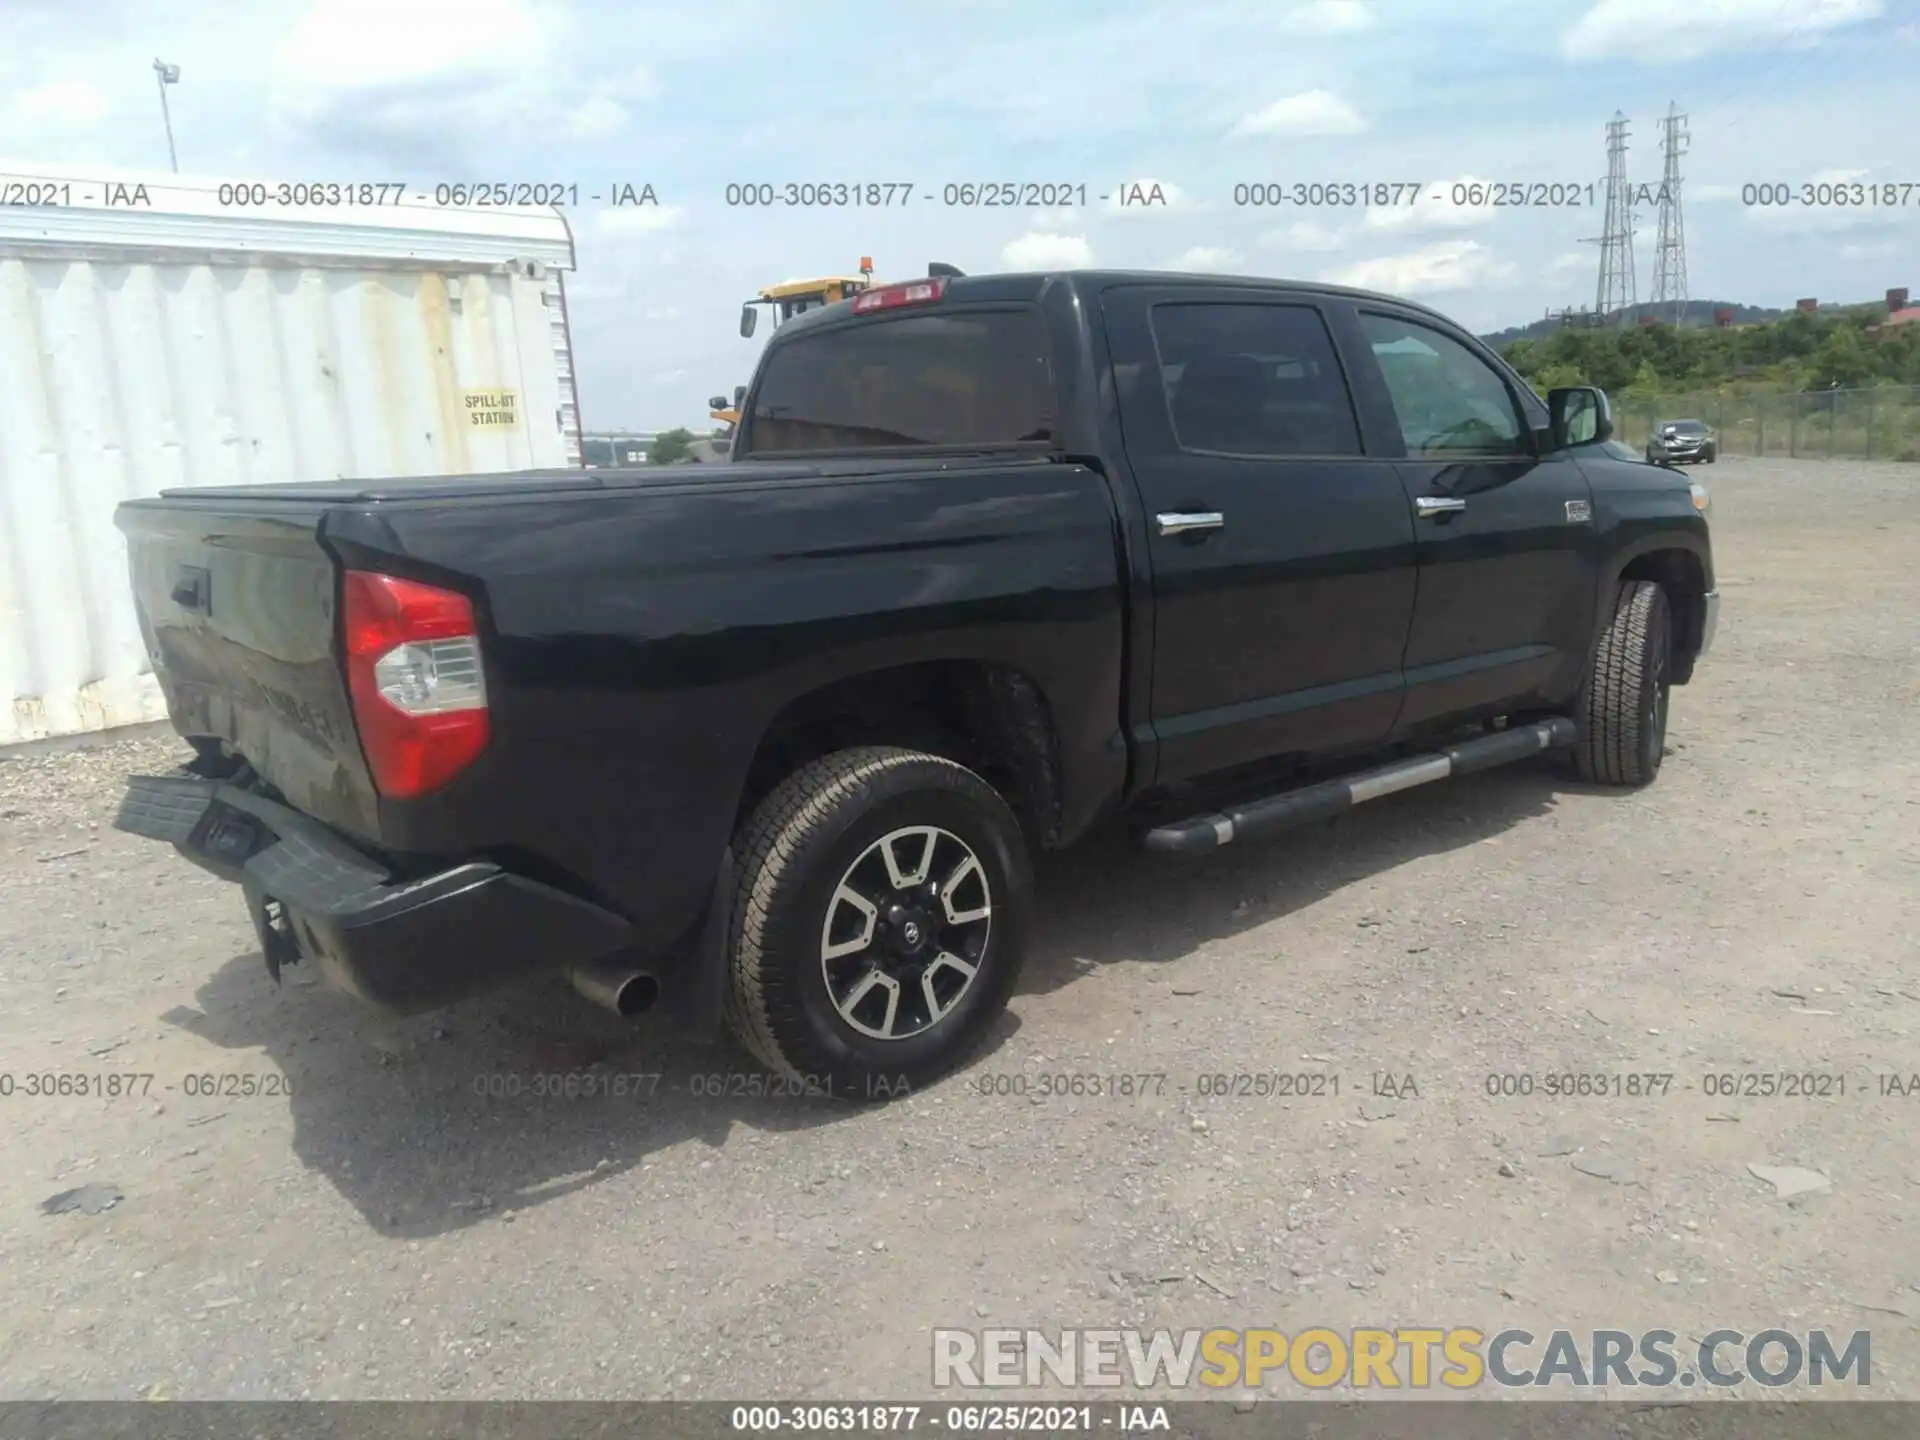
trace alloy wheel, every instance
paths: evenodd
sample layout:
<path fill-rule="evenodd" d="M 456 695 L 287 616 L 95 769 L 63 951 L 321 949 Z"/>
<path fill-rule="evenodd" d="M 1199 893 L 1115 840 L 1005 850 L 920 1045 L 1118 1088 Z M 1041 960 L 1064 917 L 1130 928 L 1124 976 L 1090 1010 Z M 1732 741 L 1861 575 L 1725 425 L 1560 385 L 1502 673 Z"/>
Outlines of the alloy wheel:
<path fill-rule="evenodd" d="M 985 958 L 991 931 L 993 899 L 987 873 L 973 849 L 950 831 L 933 825 L 895 828 L 867 847 L 844 872 L 829 899 L 820 937 L 820 963 L 828 994 L 841 1020 L 858 1033 L 875 1040 L 899 1041 L 924 1033 L 950 1014 L 971 988 Z"/>

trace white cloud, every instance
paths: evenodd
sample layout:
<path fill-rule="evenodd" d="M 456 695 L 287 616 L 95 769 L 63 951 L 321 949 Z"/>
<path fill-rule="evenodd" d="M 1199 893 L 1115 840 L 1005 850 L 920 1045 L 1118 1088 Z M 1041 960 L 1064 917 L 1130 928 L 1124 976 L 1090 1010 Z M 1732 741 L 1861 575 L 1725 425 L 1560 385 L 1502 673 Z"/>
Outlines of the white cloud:
<path fill-rule="evenodd" d="M 1677 12 L 1670 0 L 1599 0 L 1576 22 L 1563 39 L 1563 52 L 1569 59 L 1589 59 L 1610 55 L 1629 56 L 1646 63 L 1675 63 L 1725 51 L 1756 48 L 1787 41 L 1810 43 L 1823 33 L 1879 16 L 1884 0 L 1697 0 Z"/>
<path fill-rule="evenodd" d="M 1034 212 L 1031 222 L 1036 229 L 1051 231 L 1061 230 L 1078 223 L 1079 211 L 1072 206 L 1056 209 L 1042 209 Z"/>
<path fill-rule="evenodd" d="M 1402 295 L 1458 291 L 1502 282 L 1514 276 L 1514 266 L 1500 261 L 1482 245 L 1469 239 L 1439 242 L 1419 250 L 1364 260 L 1323 276 L 1330 283 Z"/>
<path fill-rule="evenodd" d="M 1834 168 L 1815 172 L 1807 177 L 1807 182 L 1814 184 L 1844 184 L 1867 179 L 1872 172 L 1864 168 Z"/>
<path fill-rule="evenodd" d="M 677 226 L 685 215 L 681 207 L 661 205 L 623 205 L 610 206 L 599 211 L 597 225 L 602 232 L 629 235 L 656 233 Z"/>
<path fill-rule="evenodd" d="M 565 124 L 568 135 L 577 139 L 604 138 L 623 130 L 630 119 L 626 108 L 607 95 L 592 95 L 575 107 L 566 118 Z"/>
<path fill-rule="evenodd" d="M 1366 121 L 1346 100 L 1329 90 L 1317 89 L 1285 97 L 1240 118 L 1230 132 L 1238 136 L 1327 136 L 1360 133 L 1366 129 Z"/>
<path fill-rule="evenodd" d="M 1259 236 L 1259 242 L 1263 247 L 1300 252 L 1327 252 L 1339 249 L 1346 240 L 1344 231 L 1313 221 L 1298 221 Z"/>
<path fill-rule="evenodd" d="M 656 372 L 650 377 L 654 382 L 666 382 L 682 378 L 690 374 L 691 370 L 684 368 L 677 368 L 671 370 Z"/>
<path fill-rule="evenodd" d="M 657 91 L 649 71 L 630 62 L 582 72 L 575 54 L 591 47 L 570 7 L 518 0 L 311 0 L 271 52 L 266 109 L 282 138 L 328 135 L 337 151 L 452 173 L 487 164 L 506 134 L 576 143 L 610 139 L 628 128 L 632 103 Z"/>
<path fill-rule="evenodd" d="M 1167 214 L 1171 212 L 1190 213 L 1207 207 L 1172 182 L 1145 178 L 1123 182 L 1110 191 L 1102 207 L 1107 214 L 1131 216 Z"/>
<path fill-rule="evenodd" d="M 21 92 L 15 99 L 16 114 L 21 121 L 29 123 L 51 122 L 72 125 L 90 124 L 104 117 L 110 109 L 108 101 L 99 89 L 87 81 L 73 80 L 51 83 Z"/>
<path fill-rule="evenodd" d="M 1018 237 L 1003 247 L 1000 264 L 1009 271 L 1028 271 L 1085 268 L 1093 262 L 1091 248 L 1083 237 L 1071 235 L 1032 231 Z"/>
<path fill-rule="evenodd" d="M 1223 247 L 1201 245 L 1191 247 L 1161 268 L 1181 272 L 1231 272 L 1243 266 L 1242 257 L 1236 252 Z"/>
<path fill-rule="evenodd" d="M 565 81 L 554 87 L 556 103 L 561 104 L 560 127 L 571 138 L 585 140 L 608 138 L 626 129 L 632 117 L 628 102 L 653 97 L 658 93 L 658 84 L 650 71 L 640 68 L 629 72 L 617 80 L 598 83 L 574 103 L 569 103 L 563 98 L 573 86 L 573 81 Z"/>
<path fill-rule="evenodd" d="M 678 307 L 651 307 L 643 312 L 643 318 L 650 322 L 660 323 L 678 320 L 682 317 L 683 313 Z"/>
<path fill-rule="evenodd" d="M 1560 255 L 1549 262 L 1545 268 L 1548 275 L 1558 277 L 1595 267 L 1597 261 L 1594 256 L 1574 253 Z"/>
<path fill-rule="evenodd" d="M 1709 202 L 1716 202 L 1740 199 L 1743 188 L 1740 184 L 1716 183 L 1689 184 L 1684 187 L 1683 196 L 1686 201 Z"/>
<path fill-rule="evenodd" d="M 1325 35 L 1352 33 L 1367 30 L 1373 26 L 1374 18 L 1364 0 L 1309 0 L 1309 3 L 1297 5 L 1283 18 L 1285 28 L 1298 33 Z"/>
<path fill-rule="evenodd" d="M 280 78 L 330 89 L 363 89 L 398 83 L 420 82 L 468 72 L 512 73 L 545 47 L 546 36 L 529 6 L 514 0 L 316 0 L 292 27 L 273 59 Z"/>
<path fill-rule="evenodd" d="M 1402 196 L 1401 203 L 1368 208 L 1362 224 L 1369 231 L 1394 231 L 1409 233 L 1469 227 L 1487 222 L 1497 214 L 1498 208 L 1492 202 L 1492 185 L 1468 174 L 1449 180 L 1422 187 L 1411 204 Z M 1473 204 L 1474 186 L 1481 187 L 1481 203 Z"/>

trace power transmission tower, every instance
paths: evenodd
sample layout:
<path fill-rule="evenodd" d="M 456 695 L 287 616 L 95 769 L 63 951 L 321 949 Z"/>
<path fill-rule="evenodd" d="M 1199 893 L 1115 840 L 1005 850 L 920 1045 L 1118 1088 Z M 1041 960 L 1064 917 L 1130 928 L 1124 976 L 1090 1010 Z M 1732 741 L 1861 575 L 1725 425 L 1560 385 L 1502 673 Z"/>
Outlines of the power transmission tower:
<path fill-rule="evenodd" d="M 1630 323 L 1638 299 L 1634 269 L 1632 196 L 1626 174 L 1627 120 L 1618 111 L 1607 126 L 1608 165 L 1603 236 L 1585 241 L 1600 246 L 1595 312 L 1601 325 L 1617 314 L 1621 323 Z"/>
<path fill-rule="evenodd" d="M 1674 325 L 1682 324 L 1689 296 L 1681 192 L 1680 158 L 1686 151 L 1689 136 L 1684 115 L 1677 113 L 1677 104 L 1670 103 L 1669 114 L 1662 123 L 1663 180 L 1660 195 L 1652 302 L 1654 309 L 1671 303 Z"/>

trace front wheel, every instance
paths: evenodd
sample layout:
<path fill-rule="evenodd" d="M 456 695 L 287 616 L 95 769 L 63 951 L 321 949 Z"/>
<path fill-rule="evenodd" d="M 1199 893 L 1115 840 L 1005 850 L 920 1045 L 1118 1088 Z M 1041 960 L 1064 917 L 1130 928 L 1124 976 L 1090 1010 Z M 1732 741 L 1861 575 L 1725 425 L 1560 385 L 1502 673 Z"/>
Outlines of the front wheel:
<path fill-rule="evenodd" d="M 862 747 L 833 753 L 798 770 L 759 804 L 736 841 L 740 872 L 730 933 L 729 1026 L 741 1043 L 771 1069 L 809 1090 L 857 1100 L 886 1098 L 930 1082 L 967 1057 L 1008 1002 L 1023 956 L 1033 882 L 1021 828 L 1002 797 L 970 769 L 930 754 L 888 747 Z"/>
<path fill-rule="evenodd" d="M 1653 780 L 1663 760 L 1669 699 L 1670 609 L 1664 589 L 1651 581 L 1629 581 L 1621 586 L 1611 615 L 1595 649 L 1585 694 L 1582 736 L 1574 751 L 1575 766 L 1582 779 L 1624 786 L 1644 786 Z"/>

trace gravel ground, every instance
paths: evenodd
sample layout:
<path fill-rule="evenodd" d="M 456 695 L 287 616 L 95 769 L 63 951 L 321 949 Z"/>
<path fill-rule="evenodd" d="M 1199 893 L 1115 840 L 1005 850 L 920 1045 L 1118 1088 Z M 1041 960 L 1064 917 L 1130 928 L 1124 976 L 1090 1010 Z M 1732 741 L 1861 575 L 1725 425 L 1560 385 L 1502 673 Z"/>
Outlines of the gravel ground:
<path fill-rule="evenodd" d="M 295 970 L 277 991 L 264 973 L 236 893 L 164 850 L 109 829 L 121 776 L 177 762 L 170 737 L 0 759 L 0 1069 L 17 1078 L 0 1133 L 0 1398 L 634 1398 L 931 1396 L 931 1326 L 1477 1325 L 1482 1328 L 1871 1329 L 1877 1396 L 1920 1396 L 1917 1095 L 1882 1095 L 1880 1076 L 1920 1073 L 1920 883 L 1919 467 L 1729 460 L 1712 469 L 1724 615 L 1716 650 L 1675 700 L 1669 763 L 1651 791 L 1603 794 L 1547 766 L 1517 767 L 1386 799 L 1321 827 L 1191 864 L 1153 860 L 1105 838 L 1049 865 L 1032 968 L 993 1047 L 960 1076 L 894 1105 L 857 1112 L 807 1100 L 703 1094 L 702 1076 L 753 1069 L 735 1053 L 604 1018 L 559 985 L 397 1024 L 364 1013 Z M 1486 1077 L 1567 1071 L 1672 1075 L 1662 1097 L 1494 1098 Z M 1844 1075 L 1844 1098 L 1730 1098 L 1709 1094 L 1705 1076 L 1735 1071 Z M 1048 1074 L 1121 1071 L 1163 1078 L 1132 1099 L 993 1094 Z M 1202 1095 L 1204 1074 L 1337 1074 L 1340 1094 L 1299 1099 Z M 651 1094 L 536 1099 L 531 1076 L 584 1067 L 659 1078 Z M 138 1096 L 28 1097 L 23 1077 L 43 1071 L 152 1079 Z M 1831 1189 L 1783 1202 L 1752 1164 L 1813 1168 Z M 45 1198 L 90 1183 L 121 1193 L 110 1209 L 43 1215 Z M 262 1093 L 199 1094 L 196 1076 L 258 1077 Z"/>

